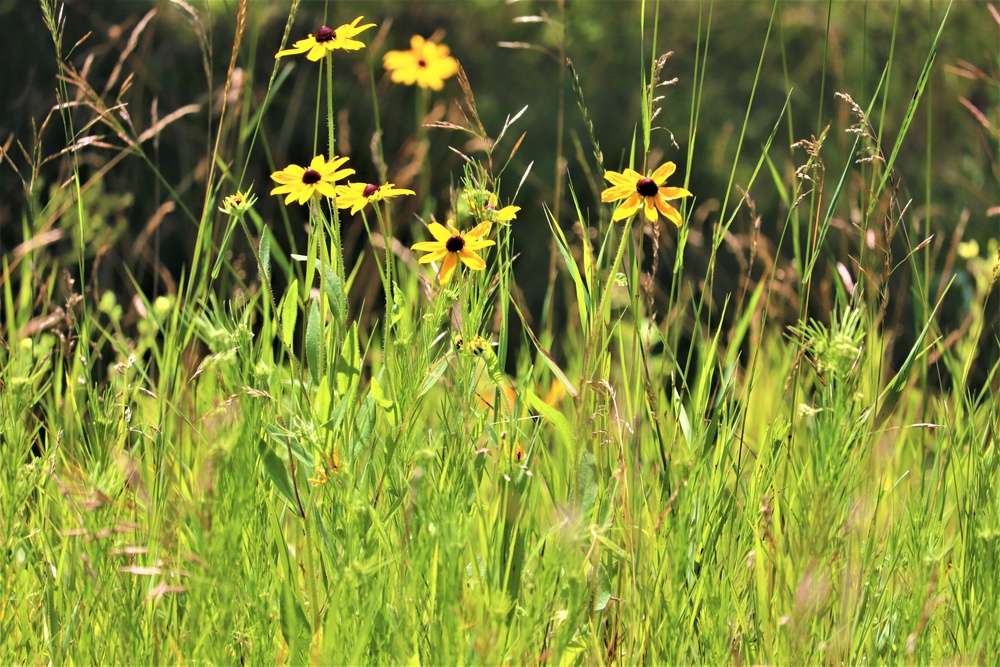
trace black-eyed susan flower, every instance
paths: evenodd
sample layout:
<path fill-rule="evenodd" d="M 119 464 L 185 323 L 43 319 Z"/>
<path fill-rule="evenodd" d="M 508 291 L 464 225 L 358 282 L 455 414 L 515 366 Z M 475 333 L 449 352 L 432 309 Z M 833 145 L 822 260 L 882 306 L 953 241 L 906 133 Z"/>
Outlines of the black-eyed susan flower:
<path fill-rule="evenodd" d="M 394 82 L 439 90 L 443 88 L 444 80 L 458 73 L 459 69 L 458 61 L 450 55 L 450 49 L 446 46 L 427 41 L 419 35 L 414 35 L 410 40 L 411 50 L 396 50 L 387 52 L 383 59 L 383 67 L 391 72 L 391 77 Z"/>
<path fill-rule="evenodd" d="M 490 222 L 481 223 L 465 234 L 458 231 L 449 219 L 446 227 L 434 221 L 427 228 L 436 240 L 416 243 L 411 249 L 430 253 L 418 259 L 421 264 L 443 260 L 439 274 L 439 283 L 443 286 L 449 283 L 460 259 L 469 269 L 478 271 L 485 269 L 487 263 L 475 252 L 489 246 L 495 245 L 495 241 L 481 238 L 490 232 Z"/>
<path fill-rule="evenodd" d="M 352 23 L 342 25 L 335 29 L 323 25 L 313 34 L 309 34 L 307 38 L 296 41 L 291 48 L 279 51 L 274 58 L 279 58 L 284 56 L 305 53 L 308 60 L 313 61 L 319 61 L 325 55 L 339 49 L 348 51 L 359 50 L 365 47 L 364 43 L 353 38 L 362 32 L 375 26 L 375 24 L 358 25 L 363 18 L 359 16 Z"/>
<path fill-rule="evenodd" d="M 337 186 L 337 208 L 350 208 L 352 216 L 362 210 L 367 204 L 402 195 L 415 195 L 414 191 L 408 189 L 396 188 L 390 183 L 380 185 L 361 183 L 349 183 Z"/>
<path fill-rule="evenodd" d="M 624 200 L 616 209 L 613 215 L 613 222 L 626 219 L 642 208 L 647 219 L 653 223 L 657 220 L 658 212 L 670 220 L 678 227 L 682 224 L 681 215 L 668 201 L 690 196 L 691 192 L 683 188 L 664 186 L 666 179 L 675 172 L 676 166 L 673 162 L 666 162 L 655 170 L 650 176 L 646 177 L 631 169 L 625 169 L 622 173 L 607 171 L 604 178 L 613 185 L 603 191 L 601 197 L 603 203 Z"/>
<path fill-rule="evenodd" d="M 291 165 L 280 171 L 271 174 L 271 179 L 280 184 L 269 192 L 275 195 L 286 194 L 285 204 L 296 200 L 301 204 L 305 204 L 316 192 L 331 198 L 336 198 L 336 192 L 333 184 L 338 180 L 345 178 L 355 173 L 353 169 L 340 169 L 347 161 L 348 157 L 335 157 L 328 162 L 320 155 L 313 158 L 308 167 L 303 167 L 296 165 Z"/>

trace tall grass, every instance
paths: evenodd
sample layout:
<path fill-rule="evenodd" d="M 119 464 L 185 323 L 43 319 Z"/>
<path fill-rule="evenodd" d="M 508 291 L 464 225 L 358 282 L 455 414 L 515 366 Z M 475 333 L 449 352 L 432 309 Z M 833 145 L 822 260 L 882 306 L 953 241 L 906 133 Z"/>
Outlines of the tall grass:
<path fill-rule="evenodd" d="M 562 3 L 523 14 L 518 23 L 539 23 L 539 43 L 507 42 L 553 55 L 559 87 L 555 113 L 554 174 L 532 170 L 519 107 L 496 126 L 479 110 L 478 88 L 506 84 L 460 73 L 443 88 L 412 93 L 414 120 L 396 111 L 405 92 L 382 71 L 382 55 L 410 39 L 402 25 L 376 16 L 364 50 L 276 59 L 268 72 L 252 64 L 305 36 L 299 2 L 290 7 L 280 44 L 272 43 L 261 3 L 177 5 L 201 52 L 210 87 L 196 104 L 156 112 L 140 127 L 123 101 L 134 80 L 127 52 L 102 82 L 80 58 L 93 43 L 66 44 L 63 6 L 40 0 L 59 70 L 52 113 L 19 152 L 4 144 L 4 167 L 23 183 L 22 242 L 1 257 L 0 396 L 2 581 L 0 655 L 8 663 L 695 663 L 991 663 L 999 659 L 1000 506 L 997 499 L 998 362 L 978 345 L 995 338 L 996 248 L 986 256 L 943 225 L 930 188 L 902 182 L 898 162 L 922 110 L 937 103 L 929 87 L 952 7 L 933 7 L 924 42 L 900 33 L 900 3 L 890 26 L 891 47 L 874 90 L 822 91 L 818 117 L 803 121 L 789 71 L 785 5 L 776 1 L 764 34 L 746 35 L 746 80 L 720 192 L 698 191 L 694 166 L 706 156 L 705 89 L 719 67 L 713 26 L 728 5 L 700 4 L 691 70 L 675 68 L 661 37 L 675 7 L 657 2 L 635 5 L 633 76 L 639 114 L 625 119 L 631 144 L 609 146 L 565 37 L 575 15 Z M 358 173 L 417 193 L 368 204 L 356 216 L 323 197 L 286 207 L 246 175 L 344 153 Z M 613 205 L 597 204 L 607 170 L 649 173 L 668 159 L 682 165 L 667 184 L 692 189 L 694 197 L 674 200 L 684 224 L 636 215 L 612 223 Z M 482 272 L 460 266 L 447 286 L 407 246 L 431 239 L 427 223 L 452 219 L 461 232 L 493 218 Z M 121 239 L 126 200 L 159 194 L 108 192 L 106 174 L 124 159 L 153 173 L 164 200 L 129 248 Z M 173 182 L 158 157 L 171 127 L 193 113 L 210 119 L 199 174 Z M 175 275 L 149 249 L 166 214 L 183 219 L 191 251 Z M 352 147 L 346 90 L 367 94 L 373 133 Z M 530 231 L 546 256 L 532 276 L 519 275 L 517 247 Z M 904 98 L 889 93 L 901 57 L 924 63 Z M 748 134 L 776 87 L 784 97 L 758 144 Z M 517 198 L 526 182 L 546 182 L 553 199 L 531 208 Z M 108 256 L 123 257 L 124 290 L 102 289 Z M 967 308 L 956 334 L 942 316 L 965 287 Z M 311 147 L 300 149 L 279 130 L 290 122 L 312 129 Z M 223 54 L 213 48 L 210 26 L 230 22 L 235 38 Z M 892 327 L 900 303 L 915 304 L 907 336 Z M 935 169 L 931 147 L 948 133 L 927 125 L 926 174 Z M 357 15 L 331 3 L 323 24 L 340 26 Z M 46 156 L 42 138 L 63 131 L 65 150 Z M 761 223 L 760 198 L 778 201 L 779 218 Z M 522 205 L 512 222 L 496 221 L 497 207 Z M 60 180 L 47 190 L 40 175 L 54 161 Z M 442 176 L 445 146 L 462 166 Z M 279 102 L 296 120 L 267 121 Z M 152 16 L 132 26 L 133 50 Z M 525 295 L 548 295 L 533 313 Z M 818 51 L 829 61 L 830 30 Z M 153 292 L 138 276 L 155 271 Z"/>

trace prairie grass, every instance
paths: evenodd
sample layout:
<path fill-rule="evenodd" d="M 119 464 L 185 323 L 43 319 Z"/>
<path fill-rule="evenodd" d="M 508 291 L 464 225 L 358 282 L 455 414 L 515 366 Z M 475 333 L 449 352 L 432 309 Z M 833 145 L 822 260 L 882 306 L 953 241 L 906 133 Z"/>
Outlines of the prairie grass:
<path fill-rule="evenodd" d="M 122 22 L 113 50 L 95 34 L 70 44 L 65 6 L 41 0 L 37 28 L 48 30 L 56 69 L 50 110 L 27 136 L 0 137 L 5 181 L 17 177 L 18 202 L 3 207 L 0 243 L 0 554 L 0 661 L 5 663 L 638 664 L 995 663 L 1000 657 L 1000 554 L 997 249 L 1000 60 L 986 52 L 978 63 L 939 55 L 971 22 L 995 37 L 1000 14 L 988 5 L 750 3 L 741 59 L 716 58 L 743 10 L 730 3 L 449 4 L 450 11 L 516 20 L 495 29 L 502 44 L 433 31 L 448 9 L 400 3 L 161 3 Z M 350 210 L 318 192 L 303 205 L 271 194 L 273 172 L 347 156 L 348 180 L 409 190 Z M 446 45 L 462 65 L 438 90 L 393 82 L 382 58 L 418 33 L 391 13 L 423 17 L 422 36 Z M 601 202 L 608 172 L 648 175 L 669 160 L 679 166 L 663 185 L 693 193 L 670 199 L 683 224 L 640 211 L 613 222 L 620 202 Z M 168 84 L 149 78 L 164 69 L 148 58 L 157 28 L 197 57 L 181 67 L 186 102 L 160 107 Z M 482 64 L 510 53 L 534 55 L 550 93 L 543 103 L 506 107 L 518 75 Z M 363 13 L 362 49 L 272 57 L 323 26 L 346 25 Z M 582 45 L 609 12 L 626 15 L 630 32 L 603 61 Z M 836 88 L 843 29 L 865 39 L 859 86 Z M 489 240 L 442 285 L 436 272 L 484 220 Z M 430 225 L 451 220 L 436 263 L 421 263 L 412 245 L 435 240 Z M 957 99 L 935 93 L 947 74 L 976 88 Z M 819 88 L 802 97 L 796 71 L 817 62 Z M 942 194 L 941 181 L 965 183 L 974 206 Z M 818 17 L 819 37 L 804 45 L 800 22 Z M 736 98 L 742 112 L 721 126 L 713 119 Z M 554 131 L 541 137 L 521 128 L 534 121 Z M 682 15 L 686 51 L 672 45 Z M 956 127 L 933 122 L 945 104 Z M 608 98 L 624 78 L 630 99 Z"/>

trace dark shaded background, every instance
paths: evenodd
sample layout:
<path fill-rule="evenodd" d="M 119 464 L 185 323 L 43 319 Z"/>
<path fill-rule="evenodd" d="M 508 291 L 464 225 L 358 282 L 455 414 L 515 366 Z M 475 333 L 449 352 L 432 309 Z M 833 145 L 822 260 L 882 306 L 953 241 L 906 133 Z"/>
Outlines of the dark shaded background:
<path fill-rule="evenodd" d="M 495 136 L 507 115 L 529 106 L 512 134 L 528 133 L 502 182 L 502 196 L 510 197 L 529 161 L 535 163 L 516 203 L 522 207 L 514 235 L 523 297 L 537 317 L 542 295 L 537 276 L 547 273 L 550 250 L 542 203 L 553 205 L 559 86 L 566 96 L 565 154 L 569 177 L 596 222 L 599 173 L 573 88 L 550 53 L 558 50 L 558 27 L 514 19 L 544 13 L 565 24 L 565 51 L 575 64 L 607 169 L 622 167 L 639 118 L 640 39 L 638 2 L 570 0 L 563 6 L 554 2 L 302 2 L 288 43 L 316 30 L 326 10 L 333 26 L 360 15 L 388 29 L 376 40 L 376 29 L 364 35 L 372 46 L 390 181 L 411 163 L 416 90 L 391 84 L 380 68 L 382 52 L 407 46 L 409 35 L 440 32 L 468 73 L 485 127 Z M 845 91 L 866 107 L 889 58 L 894 15 L 899 20 L 883 134 L 889 152 L 945 7 L 944 2 L 805 2 L 782 2 L 766 54 L 735 182 L 745 185 L 785 100 L 786 76 L 794 91 L 771 157 L 786 176 L 806 158 L 789 146 L 832 124 L 823 155 L 832 180 L 848 159 L 853 136 L 844 131 L 856 121 L 833 93 Z M 997 145 L 1000 30 L 983 2 L 958 2 L 952 8 L 929 88 L 897 162 L 900 201 L 913 200 L 907 215 L 909 241 L 898 237 L 898 260 L 920 239 L 936 234 L 933 262 L 943 267 L 957 229 L 983 246 L 1000 231 L 986 210 L 1000 201 Z M 235 29 L 236 2 L 192 2 L 198 19 L 168 1 L 76 0 L 65 3 L 64 54 L 86 33 L 92 33 L 66 59 L 79 69 L 90 58 L 88 81 L 100 92 L 139 20 L 152 8 L 158 10 L 125 65 L 135 77 L 122 99 L 139 132 L 152 125 L 154 100 L 159 118 L 189 103 L 202 104 L 202 111 L 174 122 L 144 148 L 196 216 L 204 206 L 206 157 L 217 118 L 209 118 L 207 100 L 221 96 Z M 697 197 L 684 276 L 699 286 L 707 263 L 711 233 L 727 184 L 772 5 L 761 1 L 690 2 L 662 3 L 658 51 L 673 51 L 662 76 L 679 80 L 665 89 L 658 125 L 666 129 L 653 134 L 660 158 L 677 161 L 680 175 L 690 168 L 690 188 Z M 42 164 L 29 194 L 24 183 L 30 169 L 18 146 L 37 145 L 33 134 L 55 102 L 56 57 L 38 5 L 27 0 L 0 0 L 0 141 L 22 173 L 0 166 L 0 253 L 8 255 L 37 230 L 68 171 L 66 159 Z M 129 300 L 133 277 L 148 295 L 170 291 L 191 257 L 196 228 L 180 209 L 166 214 L 153 234 L 149 222 L 168 195 L 148 164 L 133 155 L 112 168 L 88 209 L 98 212 L 88 226 L 101 253 L 96 280 Z M 255 183 L 260 212 L 287 251 L 305 241 L 304 213 L 292 209 L 286 226 L 281 201 L 267 195 L 271 170 L 311 157 L 317 78 L 302 71 L 312 65 L 301 59 L 267 111 L 243 183 Z M 376 179 L 370 151 L 373 126 L 367 53 L 338 55 L 335 100 L 341 106 L 339 145 L 362 178 Z M 252 1 L 238 66 L 249 76 L 241 113 L 252 113 L 263 101 L 290 3 Z M 406 209 L 403 217 L 446 215 L 450 189 L 461 176 L 461 160 L 447 149 L 474 150 L 460 133 L 431 129 L 431 210 Z M 750 242 L 723 247 L 713 302 L 717 306 L 749 276 L 758 277 L 768 266 L 744 267 Z M 751 191 L 764 240 L 773 248 L 787 213 L 768 174 L 763 174 Z M 711 13 L 712 25 L 694 163 L 686 164 L 699 28 Z M 828 246 L 843 262 L 858 246 L 847 199 Z M 42 157 L 53 155 L 69 144 L 61 120 L 54 116 L 36 141 Z M 665 295 L 671 275 L 673 229 L 663 234 L 656 273 L 659 295 Z M 88 148 L 77 153 L 85 176 L 111 159 L 115 149 Z M 922 315 L 910 306 L 891 310 L 890 328 L 906 333 Z M 830 287 L 816 290 L 812 313 L 825 316 L 833 301 Z M 773 316 L 777 323 L 795 321 L 798 306 L 793 294 Z M 754 216 L 743 211 L 732 228 L 737 238 L 749 239 Z M 225 156 L 239 169 L 250 141 L 236 142 L 231 131 L 227 145 L 242 148 Z M 992 136 L 959 100 L 964 97 L 993 123 Z M 237 284 L 246 260 L 245 241 L 233 247 Z M 434 102 L 461 98 L 453 79 Z M 500 49 L 498 42 L 529 42 L 540 49 Z M 572 206 L 564 198 L 560 223 L 573 226 Z M 960 76 L 964 61 L 983 71 L 982 78 Z M 72 259 L 68 237 L 48 246 Z M 897 291 L 904 299 L 913 286 L 900 271 Z M 409 241 L 406 222 L 398 230 L 403 242 Z M 356 229 L 344 232 L 348 242 L 362 233 Z M 219 282 L 223 295 L 237 285 Z M 76 110 L 78 125 L 89 116 Z"/>

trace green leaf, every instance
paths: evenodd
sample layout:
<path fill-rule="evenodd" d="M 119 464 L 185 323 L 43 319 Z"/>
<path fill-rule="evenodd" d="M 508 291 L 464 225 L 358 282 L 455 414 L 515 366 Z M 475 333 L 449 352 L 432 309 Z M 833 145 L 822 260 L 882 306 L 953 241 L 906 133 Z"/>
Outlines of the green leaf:
<path fill-rule="evenodd" d="M 282 459 L 276 455 L 270 447 L 265 446 L 262 456 L 263 469 L 266 475 L 272 482 L 278 491 L 293 508 L 297 508 L 297 503 L 294 490 L 292 484 L 286 465 Z"/>
<path fill-rule="evenodd" d="M 603 565 L 599 565 L 596 572 L 597 581 L 594 596 L 594 611 L 603 611 L 611 600 L 611 586 L 607 571 Z"/>
<path fill-rule="evenodd" d="M 343 292 L 341 282 L 336 273 L 329 267 L 324 265 L 324 286 L 334 318 L 340 327 L 344 329 L 343 298 Z"/>
<path fill-rule="evenodd" d="M 239 219 L 236 215 L 230 216 L 229 223 L 218 252 L 218 256 L 215 264 L 212 270 L 211 276 L 213 280 L 217 279 L 226 256 L 226 249 L 229 245 L 229 242 L 236 225 Z"/>
<path fill-rule="evenodd" d="M 545 211 L 548 223 L 558 250 L 562 256 L 574 285 L 577 302 L 577 310 L 581 319 L 581 327 L 586 331 L 589 327 L 589 318 L 591 307 L 590 296 L 584 278 L 581 274 L 570 249 L 569 244 L 562 230 L 554 219 L 552 214 L 546 207 Z"/>
<path fill-rule="evenodd" d="M 349 460 L 355 460 L 364 447 L 370 444 L 377 418 L 375 410 L 375 399 L 370 394 L 361 402 L 361 406 L 355 419 L 355 427 L 354 436 L 348 448 Z"/>
<path fill-rule="evenodd" d="M 392 409 L 394 404 L 393 401 L 386 398 L 382 389 L 377 379 L 373 377 L 371 380 L 369 390 L 372 397 L 378 406 L 387 410 Z"/>
<path fill-rule="evenodd" d="M 373 377 L 370 382 L 369 391 L 371 397 L 375 402 L 384 412 L 384 414 L 390 426 L 394 429 L 398 427 L 398 422 L 397 411 L 395 403 L 386 397 L 377 378 Z"/>
<path fill-rule="evenodd" d="M 557 435 L 565 446 L 575 449 L 575 441 L 572 427 L 564 415 L 535 394 L 529 386 L 524 389 L 524 394 L 530 407 L 537 412 L 554 426 L 556 431 Z"/>
<path fill-rule="evenodd" d="M 512 299 L 511 302 L 522 323 L 523 328 L 540 354 L 544 362 L 564 387 L 569 395 L 573 397 L 577 396 L 578 392 L 568 378 L 559 367 L 546 349 L 541 344 L 530 328 L 516 301 Z"/>
<path fill-rule="evenodd" d="M 280 318 L 282 330 L 282 340 L 286 346 L 291 347 L 293 340 L 298 311 L 298 291 L 297 278 L 293 280 L 286 293 L 281 309 L 281 316 Z"/>
<path fill-rule="evenodd" d="M 318 383 L 321 376 L 321 368 L 322 358 L 320 344 L 322 326 L 321 325 L 319 309 L 316 299 L 312 299 L 310 303 L 309 311 L 305 335 L 305 347 L 307 360 L 310 373 L 313 382 Z"/>
<path fill-rule="evenodd" d="M 585 448 L 581 454 L 578 466 L 576 495 L 582 515 L 589 518 L 591 512 L 595 506 L 598 493 L 598 489 L 595 458 L 590 450 Z"/>
<path fill-rule="evenodd" d="M 260 260 L 262 269 L 269 286 L 271 283 L 271 247 L 269 230 L 265 227 L 260 241 L 259 250 Z"/>
<path fill-rule="evenodd" d="M 438 383 L 448 366 L 447 362 L 449 357 L 446 355 L 440 359 L 428 370 L 425 378 L 418 391 L 417 398 L 424 396 L 432 388 Z"/>
<path fill-rule="evenodd" d="M 287 579 L 282 582 L 280 601 L 280 625 L 283 636 L 290 649 L 293 664 L 297 664 L 299 658 L 308 650 L 309 636 L 309 622 L 304 611 Z"/>
<path fill-rule="evenodd" d="M 336 376 L 338 395 L 342 397 L 351 395 L 356 391 L 360 381 L 360 373 L 361 365 L 358 339 L 357 326 L 355 322 L 349 330 L 342 347 L 340 362 L 338 366 Z"/>
<path fill-rule="evenodd" d="M 314 412 L 322 421 L 328 419 L 332 402 L 332 396 L 330 392 L 329 384 L 325 375 L 318 383 L 318 388 L 313 402 Z"/>

